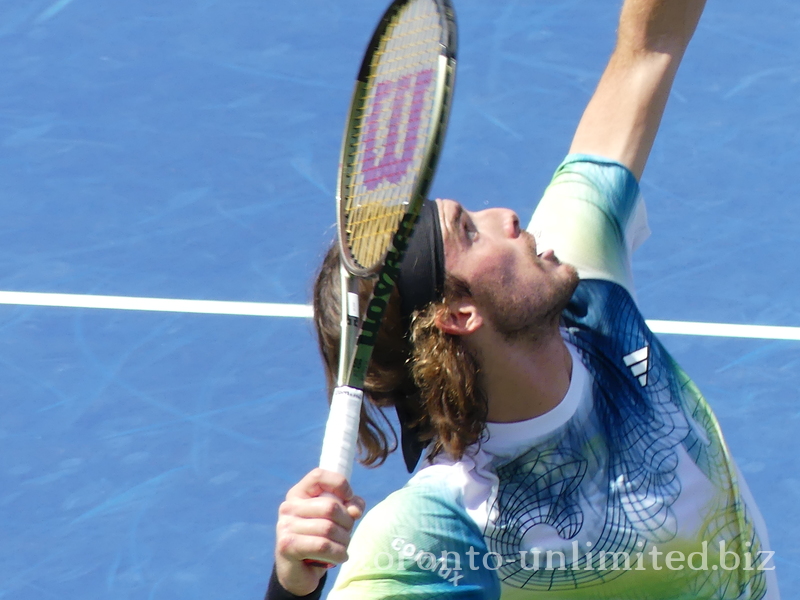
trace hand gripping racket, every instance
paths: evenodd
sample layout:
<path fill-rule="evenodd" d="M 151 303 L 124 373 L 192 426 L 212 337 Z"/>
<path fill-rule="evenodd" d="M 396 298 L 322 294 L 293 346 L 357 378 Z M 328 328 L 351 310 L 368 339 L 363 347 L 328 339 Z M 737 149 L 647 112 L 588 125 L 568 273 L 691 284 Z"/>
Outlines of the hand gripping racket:
<path fill-rule="evenodd" d="M 456 28 L 454 12 L 450 0 L 395 0 L 384 13 L 368 46 L 359 71 L 344 134 L 338 182 L 337 213 L 341 266 L 342 331 L 337 386 L 333 396 L 321 454 L 320 467 L 344 474 L 349 480 L 355 455 L 364 382 L 378 332 L 410 236 L 433 177 L 446 126 L 455 77 Z M 374 292 L 363 315 L 359 312 L 358 277 L 375 277 Z"/>

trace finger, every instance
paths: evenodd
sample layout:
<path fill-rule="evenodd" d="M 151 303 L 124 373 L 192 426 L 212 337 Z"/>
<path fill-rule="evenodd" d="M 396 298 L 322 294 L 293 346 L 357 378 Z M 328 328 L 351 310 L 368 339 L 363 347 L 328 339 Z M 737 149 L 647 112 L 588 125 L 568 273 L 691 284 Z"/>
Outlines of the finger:
<path fill-rule="evenodd" d="M 292 517 L 304 519 L 326 519 L 349 531 L 354 527 L 355 519 L 346 508 L 336 498 L 320 497 L 318 498 L 294 499 L 287 500 L 279 506 L 279 517 Z"/>
<path fill-rule="evenodd" d="M 341 564 L 347 560 L 346 546 L 323 537 L 311 535 L 292 534 L 279 537 L 276 544 L 278 553 L 285 558 L 298 562 L 302 562 L 307 559 L 335 564 Z"/>
<path fill-rule="evenodd" d="M 364 513 L 366 509 L 366 503 L 363 498 L 357 496 L 353 496 L 349 501 L 345 503 L 345 508 L 348 515 L 355 520 L 359 519 Z"/>
<path fill-rule="evenodd" d="M 299 483 L 289 490 L 287 494 L 287 498 L 306 498 L 317 497 L 326 492 L 331 493 L 347 503 L 353 496 L 352 489 L 344 476 L 334 472 L 316 468 L 307 474 Z"/>
<path fill-rule="evenodd" d="M 350 530 L 343 527 L 327 519 L 288 519 L 278 527 L 279 535 L 283 534 L 309 536 L 314 536 L 327 539 L 345 547 L 350 543 Z"/>

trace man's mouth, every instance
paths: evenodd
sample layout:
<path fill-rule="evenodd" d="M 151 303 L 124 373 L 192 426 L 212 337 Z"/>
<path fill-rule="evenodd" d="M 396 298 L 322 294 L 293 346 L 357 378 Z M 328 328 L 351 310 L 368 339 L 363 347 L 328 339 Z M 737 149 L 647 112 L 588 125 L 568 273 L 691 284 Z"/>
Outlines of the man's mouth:
<path fill-rule="evenodd" d="M 549 262 L 553 262 L 560 265 L 560 262 L 552 249 L 547 249 L 538 254 L 538 258 Z"/>

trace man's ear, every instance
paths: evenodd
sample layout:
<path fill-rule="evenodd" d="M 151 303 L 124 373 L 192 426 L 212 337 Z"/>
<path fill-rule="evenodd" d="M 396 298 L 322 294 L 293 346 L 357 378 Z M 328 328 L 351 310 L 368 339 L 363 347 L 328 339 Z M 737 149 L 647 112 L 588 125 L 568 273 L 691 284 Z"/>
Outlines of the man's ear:
<path fill-rule="evenodd" d="M 435 321 L 436 326 L 445 333 L 462 336 L 471 334 L 478 330 L 483 324 L 483 319 L 478 309 L 470 298 L 466 298 L 449 302 L 437 315 Z"/>

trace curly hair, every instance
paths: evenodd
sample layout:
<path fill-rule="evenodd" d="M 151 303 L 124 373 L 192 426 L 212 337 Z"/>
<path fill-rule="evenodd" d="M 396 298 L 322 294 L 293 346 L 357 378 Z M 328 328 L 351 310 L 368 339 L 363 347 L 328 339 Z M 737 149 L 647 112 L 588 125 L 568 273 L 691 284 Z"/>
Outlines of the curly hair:
<path fill-rule="evenodd" d="M 461 458 L 469 445 L 478 442 L 486 422 L 489 402 L 477 383 L 479 367 L 475 357 L 467 349 L 461 337 L 443 332 L 436 324 L 437 319 L 448 309 L 448 302 L 471 295 L 468 287 L 462 280 L 446 274 L 444 300 L 430 304 L 413 317 L 410 335 L 412 350 L 410 368 L 412 377 L 420 392 L 421 414 L 416 425 L 426 434 L 433 445 L 431 456 L 444 452 L 456 458 Z"/>
<path fill-rule="evenodd" d="M 468 446 L 479 441 L 487 418 L 488 401 L 477 385 L 478 365 L 460 337 L 442 332 L 435 323 L 451 300 L 471 296 L 467 284 L 449 274 L 445 278 L 444 299 L 430 304 L 414 314 L 408 333 L 400 316 L 399 295 L 394 291 L 383 319 L 364 385 L 367 401 L 362 406 L 359 434 L 360 462 L 366 466 L 379 466 L 398 447 L 398 436 L 383 410 L 394 407 L 403 414 L 407 424 L 415 428 L 420 440 L 432 443 L 431 456 L 444 452 L 457 459 L 462 457 Z M 313 299 L 314 321 L 328 385 L 331 392 L 336 383 L 340 342 L 340 256 L 337 244 L 333 244 L 327 253 L 315 281 Z M 362 311 L 366 307 L 375 280 L 363 279 L 359 283 L 359 293 Z"/>

